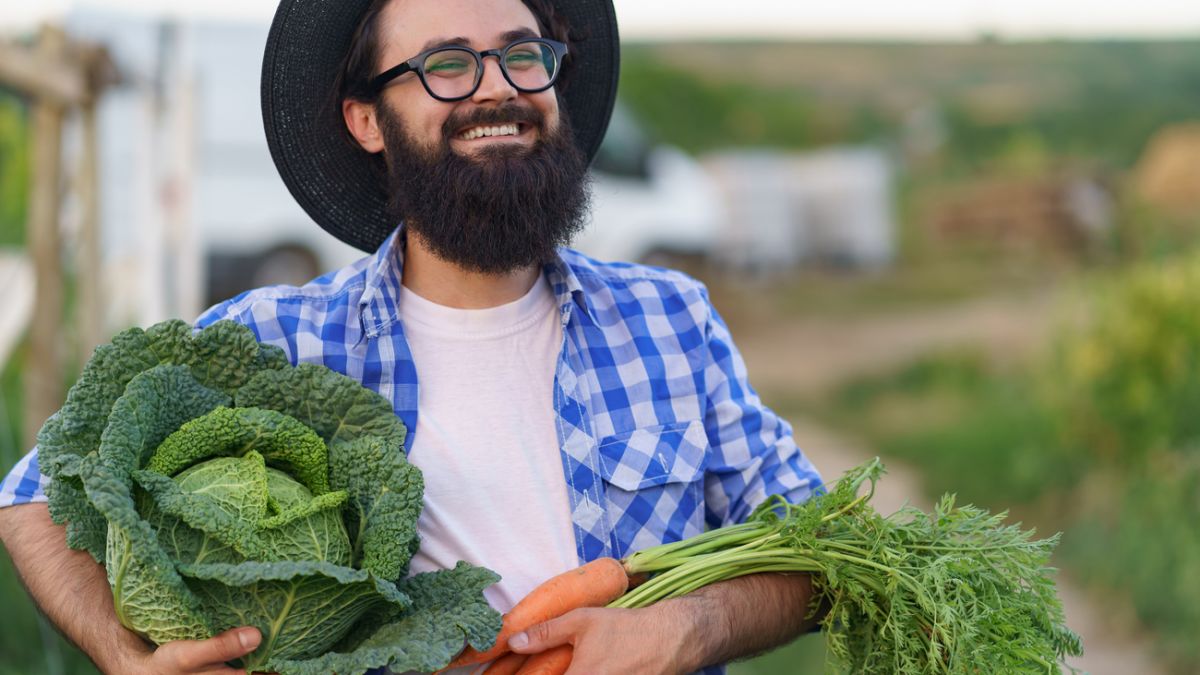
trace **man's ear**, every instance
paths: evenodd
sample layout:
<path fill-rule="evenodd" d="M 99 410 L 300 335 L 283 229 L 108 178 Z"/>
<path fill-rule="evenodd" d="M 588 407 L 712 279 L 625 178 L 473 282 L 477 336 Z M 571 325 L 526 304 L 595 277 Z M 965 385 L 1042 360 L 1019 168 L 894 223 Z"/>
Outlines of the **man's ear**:
<path fill-rule="evenodd" d="M 378 153 L 384 149 L 383 135 L 378 126 L 374 104 L 350 99 L 345 99 L 342 104 L 343 116 L 348 129 L 363 149 L 370 153 Z"/>

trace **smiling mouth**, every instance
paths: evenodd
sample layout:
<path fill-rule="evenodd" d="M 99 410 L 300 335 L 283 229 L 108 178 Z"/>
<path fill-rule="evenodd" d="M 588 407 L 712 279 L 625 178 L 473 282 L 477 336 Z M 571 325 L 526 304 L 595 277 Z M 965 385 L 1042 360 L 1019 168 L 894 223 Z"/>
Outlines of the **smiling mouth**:
<path fill-rule="evenodd" d="M 511 124 L 471 126 L 461 131 L 455 135 L 456 140 L 469 141 L 481 138 L 512 137 L 516 137 L 522 135 L 528 128 L 526 124 L 522 123 L 509 123 Z"/>

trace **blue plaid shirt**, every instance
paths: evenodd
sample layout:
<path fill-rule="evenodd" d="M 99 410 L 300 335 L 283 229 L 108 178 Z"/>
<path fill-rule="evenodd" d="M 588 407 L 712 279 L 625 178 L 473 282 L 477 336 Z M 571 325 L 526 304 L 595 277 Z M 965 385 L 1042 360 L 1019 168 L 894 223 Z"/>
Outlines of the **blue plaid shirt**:
<path fill-rule="evenodd" d="M 790 426 L 764 405 L 748 383 L 745 366 L 702 284 L 678 272 L 622 263 L 600 263 L 567 248 L 543 270 L 557 298 L 564 337 L 554 379 L 555 418 L 579 561 L 605 556 L 622 557 L 635 550 L 696 535 L 706 529 L 739 522 L 770 494 L 781 494 L 791 501 L 805 501 L 821 483 L 818 473 L 794 443 Z M 281 347 L 293 363 L 314 362 L 349 375 L 388 398 L 412 435 L 417 428 L 418 377 L 397 311 L 403 261 L 403 238 L 394 233 L 375 254 L 300 287 L 270 287 L 249 291 L 207 310 L 197 321 L 198 328 L 226 318 L 248 325 L 261 341 Z M 0 486 L 0 506 L 42 500 L 45 477 L 38 472 L 35 451 L 22 460 Z"/>

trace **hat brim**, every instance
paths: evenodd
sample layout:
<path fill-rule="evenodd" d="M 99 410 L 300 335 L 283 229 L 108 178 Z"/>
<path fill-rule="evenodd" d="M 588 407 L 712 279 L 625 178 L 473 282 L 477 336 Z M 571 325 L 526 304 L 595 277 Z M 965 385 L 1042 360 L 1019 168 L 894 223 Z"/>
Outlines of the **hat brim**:
<path fill-rule="evenodd" d="M 270 152 L 282 179 L 296 200 L 316 223 L 342 241 L 366 252 L 374 251 L 399 224 L 388 214 L 386 187 L 362 150 L 347 143 L 343 134 L 344 122 L 340 109 L 329 104 L 333 86 L 361 16 L 372 0 L 281 0 L 272 23 L 263 59 L 261 93 L 263 121 Z M 590 161 L 600 146 L 615 102 L 619 72 L 619 40 L 612 0 L 554 0 L 554 5 L 581 39 L 571 45 L 575 65 L 571 80 L 561 93 L 575 136 L 576 145 Z"/>

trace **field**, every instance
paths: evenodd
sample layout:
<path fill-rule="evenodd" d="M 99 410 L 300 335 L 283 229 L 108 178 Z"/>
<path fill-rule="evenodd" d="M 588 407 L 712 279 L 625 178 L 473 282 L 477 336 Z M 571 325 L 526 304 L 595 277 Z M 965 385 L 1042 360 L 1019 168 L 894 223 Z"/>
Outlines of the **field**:
<path fill-rule="evenodd" d="M 1200 42 L 981 42 L 958 44 L 814 43 L 684 43 L 628 45 L 623 53 L 621 96 L 655 138 L 698 155 L 748 146 L 798 152 L 831 145 L 864 144 L 884 149 L 897 162 L 898 261 L 893 269 L 864 277 L 845 270 L 809 269 L 765 281 L 725 278 L 701 269 L 754 371 L 778 371 L 757 385 L 779 412 L 837 429 L 884 456 L 917 468 L 929 493 L 957 492 L 961 500 L 1011 512 L 1043 532 L 1064 531 L 1059 563 L 1099 596 L 1119 597 L 1129 631 L 1148 631 L 1156 654 L 1181 674 L 1199 664 L 1200 541 L 1195 528 L 1200 512 L 1200 299 L 1199 213 L 1166 211 L 1141 202 L 1132 187 L 1149 140 L 1166 126 L 1200 118 Z M 1112 228 L 1086 245 L 1057 251 L 1032 238 L 1022 247 L 940 238 L 932 216 L 978 186 L 1055 180 L 1064 175 L 1088 177 L 1106 188 L 1115 203 Z M 5 557 L 0 554 L 0 606 L 6 607 L 5 630 L 0 632 L 0 675 L 94 672 L 89 663 L 38 617 Z M 991 308 L 997 299 L 1029 312 L 1018 318 L 1013 340 L 972 313 L 964 329 L 974 343 L 877 359 L 840 332 L 847 326 L 872 326 L 900 346 L 907 325 L 924 331 L 963 306 Z M 21 245 L 28 183 L 26 110 L 16 98 L 0 94 L 0 245 Z M 19 437 L 21 352 L 0 370 L 0 468 L 12 466 L 31 443 Z M 809 635 L 781 650 L 730 667 L 732 675 L 769 675 L 820 671 L 824 656 L 819 637 Z M 1045 291 L 1078 300 L 1063 310 L 1031 301 Z M 820 374 L 822 363 L 859 366 L 852 376 Z M 810 369 L 793 378 L 775 364 L 791 368 Z"/>

